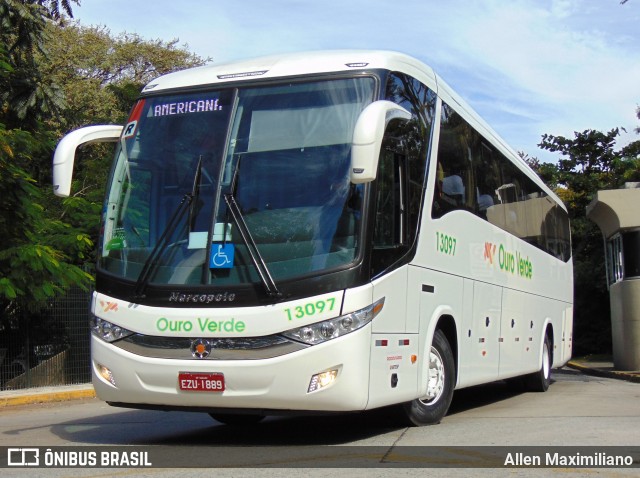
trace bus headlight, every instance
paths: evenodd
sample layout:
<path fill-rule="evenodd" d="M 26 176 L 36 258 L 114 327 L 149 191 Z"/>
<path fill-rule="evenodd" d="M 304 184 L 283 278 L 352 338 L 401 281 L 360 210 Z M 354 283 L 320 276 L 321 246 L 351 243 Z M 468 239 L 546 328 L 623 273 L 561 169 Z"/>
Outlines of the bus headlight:
<path fill-rule="evenodd" d="M 311 345 L 316 345 L 347 334 L 359 329 L 363 327 L 373 320 L 383 308 L 384 302 L 384 297 L 370 306 L 348 314 L 324 321 L 293 329 L 283 332 L 282 335 L 288 338 Z"/>
<path fill-rule="evenodd" d="M 93 334 L 105 341 L 110 343 L 132 335 L 135 333 L 100 318 L 93 316 L 90 323 L 90 327 Z"/>

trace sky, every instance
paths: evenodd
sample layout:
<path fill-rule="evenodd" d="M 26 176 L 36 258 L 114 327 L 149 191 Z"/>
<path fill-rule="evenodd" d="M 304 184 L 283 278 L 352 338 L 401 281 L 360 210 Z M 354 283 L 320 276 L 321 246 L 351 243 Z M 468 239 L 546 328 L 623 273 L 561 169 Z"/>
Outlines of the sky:
<path fill-rule="evenodd" d="M 545 161 L 556 162 L 560 157 L 537 147 L 544 133 L 573 138 L 574 132 L 589 129 L 608 131 L 617 127 L 627 129 L 620 136 L 618 147 L 640 138 L 634 131 L 640 124 L 636 114 L 640 101 L 640 0 L 629 0 L 624 5 L 618 0 L 214 0 L 205 1 L 185 0 L 81 0 L 81 5 L 73 8 L 75 19 L 85 26 L 104 25 L 115 35 L 125 32 L 138 34 L 148 40 L 159 39 L 168 41 L 176 39 L 191 52 L 216 63 L 280 53 L 330 49 L 375 49 L 394 50 L 409 54 L 429 65 L 451 86 L 516 150 Z"/>

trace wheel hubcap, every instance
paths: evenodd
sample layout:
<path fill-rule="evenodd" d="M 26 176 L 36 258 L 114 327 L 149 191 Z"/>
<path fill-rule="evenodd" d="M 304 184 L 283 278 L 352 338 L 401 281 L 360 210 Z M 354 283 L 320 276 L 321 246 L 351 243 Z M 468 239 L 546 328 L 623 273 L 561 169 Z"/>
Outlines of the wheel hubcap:
<path fill-rule="evenodd" d="M 428 374 L 428 378 L 426 395 L 419 399 L 424 403 L 432 403 L 438 400 L 441 396 L 444 389 L 445 379 L 445 372 L 443 359 L 438 351 L 433 346 L 429 355 Z"/>

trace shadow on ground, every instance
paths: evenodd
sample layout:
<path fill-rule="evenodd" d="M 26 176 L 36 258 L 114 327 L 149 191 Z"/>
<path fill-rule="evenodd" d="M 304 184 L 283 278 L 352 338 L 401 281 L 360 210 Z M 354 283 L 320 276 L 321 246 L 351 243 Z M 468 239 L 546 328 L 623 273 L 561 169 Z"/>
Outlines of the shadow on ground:
<path fill-rule="evenodd" d="M 337 445 L 374 439 L 406 428 L 400 407 L 389 407 L 365 412 L 317 416 L 269 417 L 257 424 L 241 426 L 221 425 L 205 413 L 173 412 L 111 408 L 108 414 L 68 422 L 54 426 L 53 433 L 72 443 L 104 445 L 167 445 L 198 446 L 202 445 L 251 446 Z M 508 400 L 524 392 L 503 381 L 489 384 L 456 391 L 448 416 L 454 416 L 476 408 Z M 553 377 L 558 380 L 579 379 L 585 375 L 561 372 Z M 440 426 L 446 426 L 446 418 Z"/>

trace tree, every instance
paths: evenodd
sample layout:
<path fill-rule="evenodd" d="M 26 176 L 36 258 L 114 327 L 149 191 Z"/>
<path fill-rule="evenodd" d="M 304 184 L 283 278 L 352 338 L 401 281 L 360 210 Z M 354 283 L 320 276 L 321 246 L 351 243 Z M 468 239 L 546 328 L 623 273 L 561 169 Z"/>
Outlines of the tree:
<path fill-rule="evenodd" d="M 46 217 L 45 209 L 40 201 L 42 197 L 35 182 L 20 164 L 43 147 L 43 142 L 28 132 L 17 130 L 7 130 L 0 124 L 0 182 L 3 193 L 0 200 L 0 232 L 3 238 L 3 243 L 0 247 L 0 302 L 40 302 L 61 292 L 72 284 L 87 285 L 90 278 L 81 268 L 68 262 L 71 253 L 75 250 L 76 255 L 83 255 L 91 245 L 88 235 L 80 233 L 73 237 L 69 237 L 64 223 Z"/>
<path fill-rule="evenodd" d="M 63 14 L 73 17 L 73 11 L 72 13 L 71 2 L 80 6 L 79 0 L 60 0 L 37 0 L 30 3 L 35 3 L 46 8 L 51 18 L 56 20 L 60 20 Z"/>
<path fill-rule="evenodd" d="M 105 123 L 125 124 L 129 111 L 144 85 L 157 76 L 181 69 L 203 65 L 206 61 L 178 46 L 178 41 L 145 40 L 134 34 L 122 34 L 115 36 L 104 26 L 86 27 L 67 21 L 60 24 L 50 24 L 46 47 L 48 54 L 39 58 L 39 63 L 46 76 L 59 85 L 67 101 L 59 117 L 50 121 L 48 125 L 57 139 L 69 131 L 85 125 Z M 72 234 L 87 234 L 94 244 L 97 240 L 104 190 L 113 154 L 113 145 L 96 145 L 81 152 L 75 167 L 72 196 L 63 200 L 53 197 L 50 185 L 50 156 L 45 159 L 38 169 L 32 172 L 45 189 L 44 193 L 48 199 L 51 217 L 66 222 Z M 89 269 L 96 261 L 93 253 L 83 256 L 82 261 Z"/>
<path fill-rule="evenodd" d="M 53 339 L 62 347 L 65 340 L 52 326 L 51 317 L 52 298 L 62 295 L 72 286 L 88 287 L 93 278 L 89 273 L 94 254 L 105 181 L 112 153 L 84 152 L 76 171 L 75 196 L 62 200 L 53 197 L 51 183 L 51 161 L 53 149 L 63 133 L 80 125 L 99 122 L 120 123 L 126 119 L 127 111 L 149 77 L 204 62 L 176 46 L 176 42 L 147 42 L 134 35 L 123 35 L 115 40 L 104 28 L 88 29 L 70 23 L 65 15 L 71 16 L 71 4 L 77 0 L 0 0 L 0 187 L 3 193 L 0 197 L 0 317 L 0 346 L 8 350 L 8 360 L 19 355 L 31 356 L 35 342 L 26 340 L 39 329 L 49 345 Z M 100 38 L 95 45 L 88 41 L 91 34 Z M 4 366 L 0 371 L 0 387 L 6 371 Z"/>
<path fill-rule="evenodd" d="M 0 201 L 0 233 L 3 239 L 0 249 L 0 307 L 5 311 L 14 304 L 33 305 L 59 294 L 72 285 L 87 286 L 92 278 L 84 269 L 92 263 L 105 181 L 112 153 L 87 155 L 86 161 L 80 161 L 74 186 L 75 196 L 62 201 L 53 197 L 50 176 L 52 152 L 56 142 L 64 132 L 84 124 L 102 122 L 121 123 L 126 119 L 127 111 L 143 85 L 153 76 L 205 62 L 199 58 L 175 46 L 178 42 L 145 41 L 135 35 L 122 35 L 113 39 L 106 28 L 85 28 L 69 22 L 62 14 L 71 15 L 71 0 L 0 0 L 0 185 L 4 193 Z"/>
<path fill-rule="evenodd" d="M 43 116 L 52 115 L 62 106 L 62 96 L 56 86 L 43 73 L 36 60 L 36 56 L 46 54 L 45 43 L 47 36 L 47 24 L 60 19 L 60 8 L 71 16 L 71 8 L 68 0 L 0 0 L 0 43 L 4 48 L 6 62 L 11 68 L 11 75 L 5 75 L 0 78 L 0 102 L 7 105 L 0 113 L 1 120 L 8 128 L 35 129 Z M 77 4 L 78 0 L 70 0 Z"/>
<path fill-rule="evenodd" d="M 44 83 L 34 56 L 43 49 L 47 19 L 52 18 L 48 10 L 40 2 L 0 0 L 0 141 L 0 186 L 3 192 L 0 202 L 0 233 L 3 240 L 0 246 L 0 304 L 5 311 L 15 303 L 38 303 L 62 291 L 72 284 L 87 284 L 90 276 L 68 259 L 75 253 L 83 254 L 88 246 L 88 236 L 81 233 L 72 238 L 64 233 L 66 225 L 47 216 L 38 185 L 29 173 L 34 158 L 50 153 L 51 143 L 50 136 L 40 128 L 43 120 L 49 117 L 54 104 L 51 85 Z"/>
<path fill-rule="evenodd" d="M 579 354 L 611 351 L 611 336 L 603 331 L 610 331 L 610 314 L 602 236 L 597 226 L 586 218 L 586 208 L 598 190 L 620 188 L 626 181 L 640 181 L 640 140 L 618 149 L 615 144 L 621 130 L 617 128 L 606 133 L 590 130 L 574 133 L 574 138 L 544 134 L 538 147 L 560 154 L 562 158 L 555 164 L 539 162 L 535 159 L 524 158 L 557 193 L 567 206 L 571 222 L 573 250 L 575 296 L 574 319 L 574 353 Z"/>
<path fill-rule="evenodd" d="M 145 84 L 160 75 L 181 69 L 202 65 L 206 61 L 177 46 L 178 41 L 146 40 L 135 34 L 123 33 L 115 36 L 104 26 L 85 27 L 75 23 L 66 22 L 61 25 L 49 25 L 50 33 L 47 43 L 47 55 L 40 58 L 41 66 L 46 75 L 62 87 L 68 102 L 59 126 L 61 133 L 91 122 L 108 122 L 123 123 L 131 106 Z"/>

